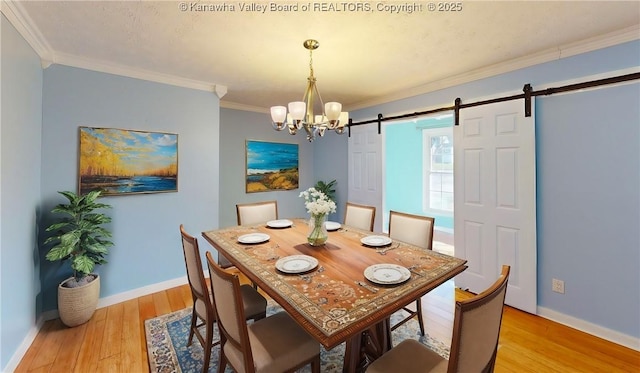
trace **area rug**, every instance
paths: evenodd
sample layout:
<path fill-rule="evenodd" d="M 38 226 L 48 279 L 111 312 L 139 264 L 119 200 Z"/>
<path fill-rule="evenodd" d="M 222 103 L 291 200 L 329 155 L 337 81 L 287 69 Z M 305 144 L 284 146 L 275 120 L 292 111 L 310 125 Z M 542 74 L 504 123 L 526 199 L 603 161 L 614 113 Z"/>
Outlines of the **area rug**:
<path fill-rule="evenodd" d="M 159 373 L 202 372 L 203 349 L 195 336 L 193 343 L 187 347 L 187 343 L 191 318 L 191 307 L 144 321 L 145 325 L 147 348 L 150 371 Z M 421 336 L 419 330 L 418 321 L 413 319 L 392 332 L 393 345 L 397 345 L 400 341 L 410 338 L 418 340 L 444 357 L 448 359 L 449 351 L 449 346 L 427 335 Z M 321 372 L 334 373 L 341 372 L 345 347 L 344 343 L 330 350 L 325 350 L 321 345 Z M 208 372 L 216 373 L 219 356 L 219 346 L 215 346 L 212 351 L 210 366 Z M 275 302 L 269 301 L 266 315 L 270 315 L 282 310 Z M 403 312 L 399 311 L 391 317 L 392 324 L 404 317 Z M 311 372 L 308 366 L 298 371 L 302 373 Z M 214 340 L 218 339 L 218 331 L 216 326 Z M 228 366 L 225 372 L 234 372 Z"/>

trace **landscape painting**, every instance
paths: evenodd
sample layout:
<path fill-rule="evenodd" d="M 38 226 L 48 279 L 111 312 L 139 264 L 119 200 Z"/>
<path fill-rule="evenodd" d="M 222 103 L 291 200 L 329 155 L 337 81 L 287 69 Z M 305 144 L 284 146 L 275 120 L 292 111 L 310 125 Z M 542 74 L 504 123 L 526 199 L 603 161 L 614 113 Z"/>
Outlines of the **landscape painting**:
<path fill-rule="evenodd" d="M 177 192 L 178 166 L 178 134 L 106 128 L 80 127 L 79 166 L 79 193 L 84 194 L 93 190 L 102 190 L 104 195 L 117 195 L 143 193 Z"/>
<path fill-rule="evenodd" d="M 274 190 L 289 190 L 298 188 L 299 175 L 298 168 L 298 144 L 267 142 L 248 140 L 246 142 L 246 193 L 273 191 Z"/>

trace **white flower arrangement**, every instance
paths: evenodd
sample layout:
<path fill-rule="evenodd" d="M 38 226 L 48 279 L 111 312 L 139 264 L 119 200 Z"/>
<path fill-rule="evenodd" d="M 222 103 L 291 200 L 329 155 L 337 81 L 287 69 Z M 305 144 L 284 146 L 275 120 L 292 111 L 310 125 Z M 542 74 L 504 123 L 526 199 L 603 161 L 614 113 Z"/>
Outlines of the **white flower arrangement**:
<path fill-rule="evenodd" d="M 299 196 L 305 198 L 305 205 L 307 212 L 314 216 L 321 215 L 325 215 L 329 213 L 334 213 L 336 210 L 336 204 L 324 193 L 319 191 L 312 187 L 305 191 L 301 192 Z"/>

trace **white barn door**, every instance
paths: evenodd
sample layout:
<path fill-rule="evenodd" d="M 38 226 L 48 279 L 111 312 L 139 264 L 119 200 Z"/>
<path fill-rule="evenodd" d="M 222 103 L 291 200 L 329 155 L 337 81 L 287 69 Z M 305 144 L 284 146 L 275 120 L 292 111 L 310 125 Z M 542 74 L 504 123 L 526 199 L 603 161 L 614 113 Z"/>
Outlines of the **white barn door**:
<path fill-rule="evenodd" d="M 461 109 L 460 111 L 460 126 L 454 126 L 454 228 L 455 256 L 468 260 L 468 269 L 456 277 L 456 286 L 477 293 L 487 288 L 497 279 L 502 264 L 511 265 L 511 271 L 507 293 L 506 303 L 527 312 L 536 313 L 537 272 L 536 257 L 536 208 L 535 147 L 534 118 L 524 116 L 524 104 L 522 99 Z"/>
<path fill-rule="evenodd" d="M 351 135 L 348 140 L 348 199 L 350 202 L 372 206 L 376 206 L 376 213 L 374 230 L 379 232 L 381 231 L 382 211 L 382 182 L 383 178 L 382 165 L 382 135 L 377 134 L 377 125 L 365 125 L 351 127 Z"/>

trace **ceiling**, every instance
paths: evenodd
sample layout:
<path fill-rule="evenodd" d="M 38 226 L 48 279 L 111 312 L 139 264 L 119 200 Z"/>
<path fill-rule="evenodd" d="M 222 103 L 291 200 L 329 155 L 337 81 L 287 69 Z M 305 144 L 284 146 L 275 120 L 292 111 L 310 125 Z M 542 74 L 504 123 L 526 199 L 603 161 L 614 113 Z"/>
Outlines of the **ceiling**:
<path fill-rule="evenodd" d="M 45 61 L 216 91 L 221 97 L 221 106 L 263 111 L 270 106 L 301 99 L 309 72 L 309 53 L 301 44 L 308 38 L 318 39 L 320 46 L 313 54 L 313 64 L 319 90 L 324 101 L 340 101 L 348 111 L 413 95 L 602 47 L 640 38 L 640 1 L 463 1 L 457 11 L 430 11 L 427 5 L 452 3 L 355 1 L 351 2 L 233 1 L 205 1 L 16 1 L 3 5 L 3 12 L 18 20 L 18 28 Z M 399 8 L 394 14 L 389 6 L 420 5 L 423 9 Z M 287 5 L 298 9 L 271 10 L 270 4 Z M 267 6 L 266 11 L 245 8 L 254 4 Z M 311 4 L 311 11 L 301 8 Z M 369 6 L 370 11 L 356 9 Z"/>

